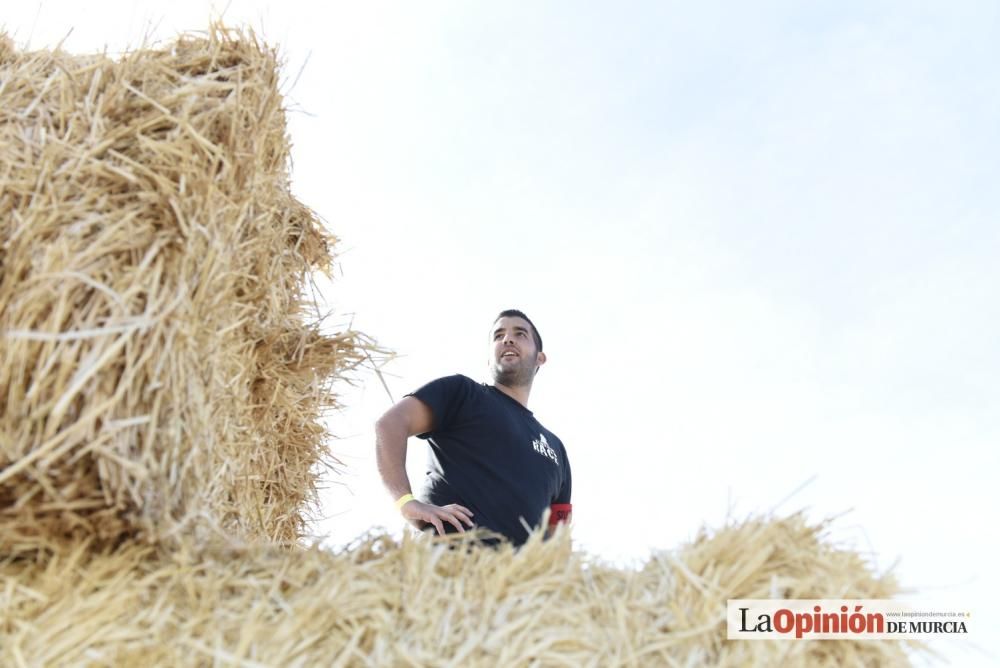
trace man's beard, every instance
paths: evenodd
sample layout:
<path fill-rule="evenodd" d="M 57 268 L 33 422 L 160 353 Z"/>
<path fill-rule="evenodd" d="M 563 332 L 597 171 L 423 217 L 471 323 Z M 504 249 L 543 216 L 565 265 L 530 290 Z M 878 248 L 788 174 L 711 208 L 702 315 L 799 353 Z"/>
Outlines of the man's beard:
<path fill-rule="evenodd" d="M 508 387 L 531 386 L 535 371 L 535 366 L 525 359 L 519 359 L 518 364 L 504 367 L 499 361 L 495 361 L 491 366 L 491 372 L 494 383 L 501 384 Z"/>

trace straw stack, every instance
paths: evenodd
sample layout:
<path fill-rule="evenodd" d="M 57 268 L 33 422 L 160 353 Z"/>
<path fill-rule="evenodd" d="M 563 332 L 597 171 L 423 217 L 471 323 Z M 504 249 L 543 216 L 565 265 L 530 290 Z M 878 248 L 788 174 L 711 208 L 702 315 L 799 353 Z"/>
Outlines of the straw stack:
<path fill-rule="evenodd" d="M 41 563 L 19 562 L 0 567 L 0 663 L 7 665 L 63 665 L 418 666 L 837 666 L 908 666 L 903 648 L 895 641 L 726 641 L 725 619 L 726 598 L 797 597 L 890 597 L 897 589 L 891 577 L 874 575 L 854 552 L 830 548 L 822 530 L 797 518 L 753 520 L 708 533 L 675 551 L 656 554 L 637 570 L 602 565 L 573 548 L 566 532 L 545 543 L 536 537 L 521 550 L 451 549 L 438 542 L 372 536 L 338 555 L 323 551 L 259 548 L 195 556 L 181 552 L 160 559 L 149 548 L 131 547 L 96 557 L 84 549 Z"/>
<path fill-rule="evenodd" d="M 184 37 L 168 47 L 136 50 L 116 60 L 103 56 L 74 57 L 60 51 L 18 52 L 7 38 L 0 39 L 0 443 L 0 553 L 55 549 L 60 542 L 87 538 L 95 548 L 129 539 L 153 541 L 220 535 L 288 541 L 299 538 L 314 493 L 317 465 L 328 454 L 320 412 L 334 405 L 329 382 L 357 364 L 369 343 L 356 333 L 321 334 L 303 289 L 311 269 L 327 270 L 333 239 L 289 191 L 288 148 L 275 53 L 248 34 L 213 27 L 204 37 Z"/>

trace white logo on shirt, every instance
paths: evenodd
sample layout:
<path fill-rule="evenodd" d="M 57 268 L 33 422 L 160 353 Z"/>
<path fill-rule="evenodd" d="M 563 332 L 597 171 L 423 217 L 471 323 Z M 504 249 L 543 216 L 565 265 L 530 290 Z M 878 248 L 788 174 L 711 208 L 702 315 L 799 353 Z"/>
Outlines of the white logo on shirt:
<path fill-rule="evenodd" d="M 556 453 L 553 448 L 549 445 L 544 434 L 540 434 L 540 438 L 532 441 L 533 446 L 535 451 L 549 458 L 558 465 L 558 458 Z"/>

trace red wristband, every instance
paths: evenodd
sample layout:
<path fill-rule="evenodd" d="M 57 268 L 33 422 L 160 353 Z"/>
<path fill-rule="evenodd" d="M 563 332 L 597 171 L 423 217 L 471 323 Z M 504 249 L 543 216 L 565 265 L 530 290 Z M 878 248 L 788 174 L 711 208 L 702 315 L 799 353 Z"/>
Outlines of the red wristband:
<path fill-rule="evenodd" d="M 552 526 L 562 523 L 568 520 L 572 511 L 572 504 L 567 503 L 565 504 L 552 504 L 550 507 L 549 525 Z"/>

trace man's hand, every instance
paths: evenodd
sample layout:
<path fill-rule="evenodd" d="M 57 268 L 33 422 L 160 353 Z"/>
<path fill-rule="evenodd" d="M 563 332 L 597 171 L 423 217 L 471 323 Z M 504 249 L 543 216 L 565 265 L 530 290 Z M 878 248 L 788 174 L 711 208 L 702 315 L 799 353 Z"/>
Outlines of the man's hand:
<path fill-rule="evenodd" d="M 469 509 L 457 504 L 449 504 L 445 506 L 439 506 L 418 501 L 414 499 L 404 504 L 401 510 L 402 516 L 419 528 L 423 528 L 423 524 L 432 524 L 440 536 L 445 534 L 443 522 L 447 522 L 454 526 L 459 532 L 464 533 L 465 529 L 462 525 L 463 522 L 471 528 L 474 524 L 471 518 L 473 514 Z"/>

